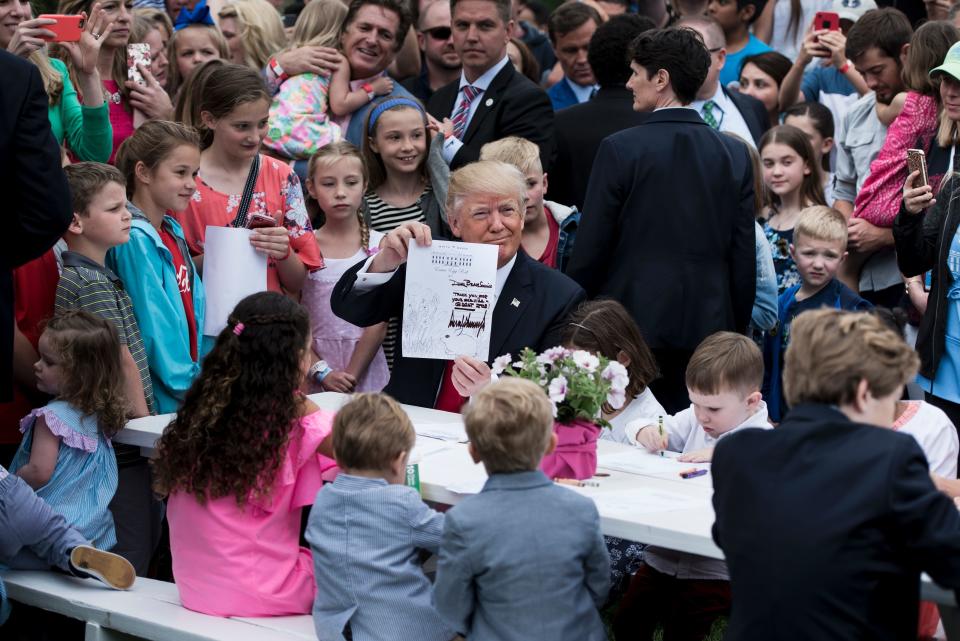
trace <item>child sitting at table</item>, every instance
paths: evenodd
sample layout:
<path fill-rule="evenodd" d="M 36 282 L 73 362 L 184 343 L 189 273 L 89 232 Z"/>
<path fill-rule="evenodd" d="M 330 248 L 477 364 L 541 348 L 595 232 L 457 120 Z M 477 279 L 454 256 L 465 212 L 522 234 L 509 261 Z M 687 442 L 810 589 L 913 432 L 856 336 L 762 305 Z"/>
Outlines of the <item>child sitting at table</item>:
<path fill-rule="evenodd" d="M 349 624 L 353 641 L 390 641 L 402 630 L 403 637 L 423 641 L 448 641 L 456 635 L 444 625 L 431 604 L 432 586 L 420 567 L 418 549 L 434 553 L 439 549 L 444 516 L 426 506 L 415 489 L 404 484 L 407 461 L 417 439 L 409 418 L 396 401 L 386 395 L 366 393 L 357 395 L 337 413 L 333 427 L 333 447 L 341 474 L 317 494 L 305 534 L 313 553 L 317 592 L 312 613 L 319 641 L 342 641 L 344 628 Z"/>
<path fill-rule="evenodd" d="M 538 469 L 542 457 L 556 447 L 551 402 L 534 382 L 509 377 L 489 385 L 474 397 L 463 414 L 472 460 L 483 463 L 489 477 L 481 492 L 464 500 L 446 513 L 434 592 L 434 603 L 443 620 L 471 641 L 527 641 L 532 638 L 556 641 L 606 641 L 607 637 L 597 607 L 605 601 L 609 585 L 609 559 L 593 500 L 555 484 Z"/>
<path fill-rule="evenodd" d="M 626 428 L 627 435 L 635 443 L 653 451 L 665 449 L 682 452 L 681 461 L 710 462 L 715 444 L 726 435 L 749 428 L 768 429 L 767 412 L 759 390 L 763 375 L 763 359 L 760 350 L 750 338 L 730 332 L 718 332 L 708 337 L 698 346 L 687 367 L 686 380 L 691 406 L 674 416 L 644 418 L 633 421 Z M 731 596 L 729 578 L 725 562 L 648 545 L 644 553 L 644 562 L 635 574 L 614 620 L 616 638 L 650 639 L 658 623 L 662 624 L 665 639 L 701 639 L 708 634 L 716 619 L 729 611 Z"/>
<path fill-rule="evenodd" d="M 316 588 L 309 549 L 299 546 L 302 507 L 311 505 L 323 482 L 322 476 L 335 467 L 330 441 L 333 416 L 306 398 L 300 390 L 311 362 L 310 323 L 306 310 L 289 297 L 273 292 L 262 292 L 243 298 L 232 312 L 176 417 L 158 441 L 154 472 L 157 493 L 169 496 L 168 513 L 173 570 L 181 601 L 186 608 L 215 616 L 278 616 L 310 613 Z"/>

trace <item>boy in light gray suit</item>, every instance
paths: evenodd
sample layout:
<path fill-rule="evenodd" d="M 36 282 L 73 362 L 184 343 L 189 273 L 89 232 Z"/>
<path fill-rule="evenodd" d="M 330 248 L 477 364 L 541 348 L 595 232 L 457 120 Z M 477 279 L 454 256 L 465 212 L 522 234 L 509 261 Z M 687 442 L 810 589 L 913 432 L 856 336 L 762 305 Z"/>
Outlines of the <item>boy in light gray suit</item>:
<path fill-rule="evenodd" d="M 418 550 L 438 551 L 444 516 L 425 506 L 415 488 L 404 485 L 406 464 L 415 442 L 415 431 L 403 409 L 385 394 L 358 394 L 338 412 L 334 422 L 332 444 L 341 473 L 318 493 L 309 520 L 306 537 L 312 549 L 317 587 L 312 616 L 319 641 L 342 641 L 344 628 L 349 622 L 353 641 L 393 641 L 397 639 L 416 639 L 420 641 L 450 641 L 456 635 L 442 622 L 431 604 L 431 584 L 420 567 Z"/>
<path fill-rule="evenodd" d="M 543 456 L 556 448 L 551 404 L 543 390 L 530 381 L 510 377 L 488 386 L 475 396 L 463 415 L 474 461 L 483 463 L 490 477 L 480 493 L 463 501 L 446 513 L 434 592 L 435 608 L 449 625 L 472 641 L 607 641 L 597 608 L 605 601 L 609 587 L 609 560 L 594 502 L 570 489 L 555 484 L 537 468 Z"/>

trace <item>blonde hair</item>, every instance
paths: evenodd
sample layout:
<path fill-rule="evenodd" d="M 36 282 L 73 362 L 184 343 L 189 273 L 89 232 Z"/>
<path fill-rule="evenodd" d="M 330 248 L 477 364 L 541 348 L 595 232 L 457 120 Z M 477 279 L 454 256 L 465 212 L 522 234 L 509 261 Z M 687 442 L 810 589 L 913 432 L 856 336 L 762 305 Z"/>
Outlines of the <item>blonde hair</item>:
<path fill-rule="evenodd" d="M 272 56 L 283 49 L 286 43 L 282 20 L 273 5 L 265 0 L 232 0 L 218 12 L 219 19 L 236 18 L 240 27 L 238 35 L 242 44 L 245 64 L 260 73 Z"/>
<path fill-rule="evenodd" d="M 200 141 L 198 133 L 192 128 L 179 123 L 156 120 L 149 120 L 135 130 L 133 134 L 120 145 L 115 156 L 115 164 L 126 180 L 126 189 L 128 200 L 134 197 L 138 183 L 136 176 L 136 167 L 139 162 L 152 171 L 177 148 L 184 145 L 196 147 L 199 151 Z"/>
<path fill-rule="evenodd" d="M 181 77 L 177 60 L 177 43 L 179 34 L 191 29 L 203 29 L 210 37 L 219 54 L 221 60 L 229 62 L 230 58 L 228 45 L 220 29 L 216 25 L 190 24 L 182 29 L 173 33 L 168 42 L 168 54 L 169 68 L 168 77 L 169 93 L 175 96 L 182 84 L 189 79 Z M 191 78 L 198 69 L 193 69 Z"/>
<path fill-rule="evenodd" d="M 523 174 L 538 173 L 543 173 L 542 164 L 539 153 L 539 147 L 534 143 L 526 139 L 515 136 L 510 136 L 482 145 L 479 160 L 495 160 L 516 166 Z"/>
<path fill-rule="evenodd" d="M 520 214 L 522 214 L 526 198 L 526 179 L 522 172 L 513 165 L 493 160 L 480 160 L 457 169 L 450 176 L 447 196 L 446 209 L 448 221 L 452 215 L 459 215 L 459 209 L 464 199 L 469 195 L 476 193 L 496 194 L 516 198 Z"/>
<path fill-rule="evenodd" d="M 163 10 L 152 8 L 138 8 L 133 11 L 135 17 L 143 18 L 154 24 L 158 29 L 162 29 L 165 33 L 164 41 L 169 41 L 172 37 L 174 32 L 173 28 L 173 24 L 169 15 Z"/>
<path fill-rule="evenodd" d="M 536 470 L 546 452 L 552 432 L 553 420 L 552 406 L 545 392 L 535 383 L 523 379 L 510 377 L 489 385 L 476 395 L 464 412 L 463 417 L 468 437 L 477 455 L 482 461 L 489 474 Z"/>
<path fill-rule="evenodd" d="M 847 218 L 841 213 L 833 208 L 818 205 L 805 208 L 801 211 L 794 230 L 794 245 L 800 235 L 808 239 L 832 242 L 842 242 L 845 248 L 848 238 Z"/>
<path fill-rule="evenodd" d="M 356 147 L 347 141 L 338 141 L 324 146 L 310 158 L 307 168 L 307 180 L 312 184 L 314 174 L 319 166 L 329 167 L 344 158 L 355 158 L 360 162 L 364 193 L 369 182 L 368 170 L 362 154 Z M 325 214 L 320 207 L 318 202 L 308 192 L 304 201 L 314 229 L 322 227 L 325 221 Z M 361 233 L 361 249 L 366 251 L 369 245 L 370 237 L 370 229 L 360 207 L 357 211 Z"/>
<path fill-rule="evenodd" d="M 52 106 L 59 104 L 62 95 L 64 84 L 62 76 L 52 64 L 45 49 L 42 48 L 31 53 L 28 58 L 37 68 L 40 74 L 44 88 L 48 96 L 48 104 Z"/>
<path fill-rule="evenodd" d="M 388 395 L 381 393 L 363 393 L 352 396 L 350 401 L 336 413 L 332 431 L 332 444 L 337 463 L 342 468 L 360 470 L 388 470 L 391 462 L 402 452 L 411 452 L 416 440 L 416 435 L 410 419 L 398 403 Z"/>
<path fill-rule="evenodd" d="M 744 397 L 761 389 L 764 371 L 763 355 L 753 340 L 742 335 L 731 332 L 718 332 L 709 336 L 697 347 L 688 364 L 686 371 L 686 385 L 689 389 L 702 394 L 713 395 L 734 391 Z"/>
<path fill-rule="evenodd" d="M 785 355 L 783 382 L 785 397 L 789 405 L 794 406 L 803 403 L 816 403 L 839 406 L 853 402 L 860 381 L 865 380 L 873 397 L 887 396 L 895 392 L 916 375 L 919 365 L 919 357 L 899 335 L 873 314 L 828 309 L 803 312 L 791 323 L 791 341 Z"/>
<path fill-rule="evenodd" d="M 347 13 L 347 8 L 341 0 L 311 0 L 300 13 L 295 23 L 290 43 L 286 50 L 290 50 L 306 46 L 322 46 L 334 48 L 338 47 L 340 31 Z"/>

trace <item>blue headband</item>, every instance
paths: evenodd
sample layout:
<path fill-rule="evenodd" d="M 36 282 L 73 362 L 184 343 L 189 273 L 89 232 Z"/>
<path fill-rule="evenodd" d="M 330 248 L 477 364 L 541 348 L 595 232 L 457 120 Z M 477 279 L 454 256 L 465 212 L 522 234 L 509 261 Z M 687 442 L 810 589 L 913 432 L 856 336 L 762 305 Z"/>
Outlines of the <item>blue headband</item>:
<path fill-rule="evenodd" d="M 194 7 L 192 11 L 185 7 L 181 9 L 177 16 L 174 26 L 174 31 L 178 31 L 192 25 L 204 25 L 215 26 L 214 21 L 210 15 L 210 10 L 205 0 L 200 0 Z"/>
<path fill-rule="evenodd" d="M 376 122 L 381 115 L 386 111 L 395 107 L 402 106 L 406 106 L 414 108 L 424 114 L 423 107 L 417 102 L 409 98 L 401 97 L 386 100 L 377 105 L 372 111 L 370 117 L 368 127 L 368 136 L 373 134 Z"/>

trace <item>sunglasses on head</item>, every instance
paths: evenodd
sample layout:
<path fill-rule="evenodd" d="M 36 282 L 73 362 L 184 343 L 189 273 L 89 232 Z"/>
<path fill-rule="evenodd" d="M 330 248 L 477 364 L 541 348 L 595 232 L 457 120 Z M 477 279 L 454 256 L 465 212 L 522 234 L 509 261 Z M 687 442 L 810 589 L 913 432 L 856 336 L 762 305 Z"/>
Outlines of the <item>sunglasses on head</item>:
<path fill-rule="evenodd" d="M 441 26 L 423 30 L 423 34 L 424 32 L 437 41 L 443 41 L 449 39 L 452 33 L 451 27 Z"/>

